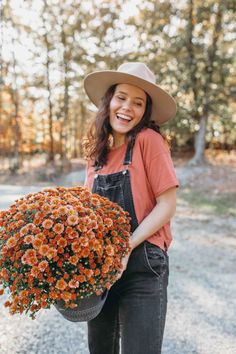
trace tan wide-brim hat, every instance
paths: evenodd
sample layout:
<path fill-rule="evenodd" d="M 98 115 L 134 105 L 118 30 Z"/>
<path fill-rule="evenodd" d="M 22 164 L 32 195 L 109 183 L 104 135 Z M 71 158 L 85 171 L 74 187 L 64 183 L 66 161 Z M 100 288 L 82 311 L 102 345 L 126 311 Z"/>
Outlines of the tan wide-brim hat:
<path fill-rule="evenodd" d="M 135 62 L 128 62 L 130 63 L 125 63 L 120 66 L 117 71 L 110 70 L 94 72 L 87 75 L 84 81 L 84 87 L 87 94 L 96 107 L 98 107 L 102 98 L 110 86 L 117 84 L 128 84 L 136 86 L 142 89 L 147 93 L 148 93 L 152 100 L 152 106 L 151 119 L 155 121 L 159 124 L 163 124 L 175 116 L 176 112 L 176 103 L 172 96 L 155 83 L 155 77 L 151 70 L 143 63 Z"/>

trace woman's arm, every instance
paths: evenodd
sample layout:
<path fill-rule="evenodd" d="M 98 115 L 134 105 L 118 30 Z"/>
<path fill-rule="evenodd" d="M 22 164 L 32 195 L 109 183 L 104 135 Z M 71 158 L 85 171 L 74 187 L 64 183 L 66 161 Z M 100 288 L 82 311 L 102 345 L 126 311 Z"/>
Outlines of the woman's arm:
<path fill-rule="evenodd" d="M 176 209 L 176 187 L 174 187 L 169 189 L 163 193 L 156 199 L 157 203 L 156 205 L 150 213 L 140 224 L 136 229 L 132 235 L 130 239 L 130 245 L 132 250 L 149 237 L 157 231 L 164 225 L 174 216 Z"/>

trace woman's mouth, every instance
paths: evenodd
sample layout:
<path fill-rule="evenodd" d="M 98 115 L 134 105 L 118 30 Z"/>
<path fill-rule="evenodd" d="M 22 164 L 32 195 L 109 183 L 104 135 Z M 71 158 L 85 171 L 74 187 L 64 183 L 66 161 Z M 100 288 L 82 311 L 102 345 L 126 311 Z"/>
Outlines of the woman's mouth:
<path fill-rule="evenodd" d="M 122 122 L 127 123 L 129 123 L 132 119 L 131 117 L 124 114 L 116 114 L 117 119 Z"/>

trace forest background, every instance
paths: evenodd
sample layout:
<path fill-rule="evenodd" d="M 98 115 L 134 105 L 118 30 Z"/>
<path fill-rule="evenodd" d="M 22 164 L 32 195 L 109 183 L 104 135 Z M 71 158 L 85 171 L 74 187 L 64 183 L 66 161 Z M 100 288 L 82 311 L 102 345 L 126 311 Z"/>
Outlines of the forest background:
<path fill-rule="evenodd" d="M 205 162 L 207 153 L 225 150 L 232 155 L 236 145 L 236 58 L 235 54 L 236 42 L 235 0 L 204 1 L 196 0 L 127 1 L 121 0 L 87 0 L 83 1 L 67 0 L 1 0 L 1 68 L 0 91 L 0 157 L 1 173 L 17 174 L 25 165 L 29 170 L 36 159 L 42 162 L 41 174 L 50 165 L 51 175 L 70 170 L 73 159 L 82 158 L 82 141 L 89 123 L 93 117 L 95 109 L 88 100 L 83 89 L 83 80 L 86 74 L 94 70 L 115 69 L 124 61 L 144 61 L 156 74 L 157 83 L 167 89 L 177 101 L 178 109 L 177 117 L 162 127 L 162 131 L 172 139 L 172 154 L 188 153 L 191 158 L 190 163 L 199 165 Z"/>

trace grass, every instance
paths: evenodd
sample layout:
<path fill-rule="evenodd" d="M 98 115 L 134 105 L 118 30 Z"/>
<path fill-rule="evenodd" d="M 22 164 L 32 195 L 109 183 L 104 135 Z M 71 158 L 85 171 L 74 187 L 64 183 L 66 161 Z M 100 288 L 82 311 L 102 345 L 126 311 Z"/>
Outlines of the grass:
<path fill-rule="evenodd" d="M 218 194 L 214 194 L 210 191 L 200 191 L 192 190 L 188 188 L 181 189 L 178 194 L 179 196 L 179 202 L 186 203 L 189 207 L 195 209 L 196 207 L 199 211 L 204 212 L 211 214 L 230 216 L 236 216 L 236 193 L 227 194 L 225 193 Z"/>

